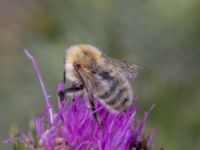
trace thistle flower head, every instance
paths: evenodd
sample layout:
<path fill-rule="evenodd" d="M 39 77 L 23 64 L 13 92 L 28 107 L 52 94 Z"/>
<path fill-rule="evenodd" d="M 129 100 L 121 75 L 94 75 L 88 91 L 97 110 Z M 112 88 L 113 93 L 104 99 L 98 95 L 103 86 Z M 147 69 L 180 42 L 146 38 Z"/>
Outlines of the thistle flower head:
<path fill-rule="evenodd" d="M 26 52 L 31 59 L 33 63 L 45 96 L 46 100 L 46 105 L 45 109 L 40 116 L 35 119 L 34 123 L 32 123 L 32 129 L 27 135 L 22 132 L 17 132 L 18 134 L 12 137 L 4 142 L 12 142 L 16 143 L 16 141 L 21 144 L 26 148 L 34 150 L 101 150 L 143 150 L 141 149 L 147 150 L 150 148 L 153 138 L 155 134 L 155 129 L 153 129 L 150 135 L 146 138 L 144 138 L 144 127 L 150 111 L 153 109 L 151 108 L 149 112 L 144 112 L 144 117 L 140 125 L 136 127 L 135 122 L 135 116 L 137 112 L 137 107 L 132 104 L 126 112 L 118 114 L 111 112 L 96 100 L 95 102 L 96 110 L 101 119 L 103 124 L 103 128 L 101 128 L 93 116 L 93 113 L 90 108 L 88 108 L 86 104 L 87 98 L 79 97 L 75 97 L 74 101 L 69 107 L 67 99 L 61 103 L 58 96 L 58 102 L 59 110 L 56 112 L 54 112 L 47 95 L 46 89 L 44 88 L 44 84 L 36 62 L 34 58 L 26 50 Z M 60 91 L 64 86 L 63 82 L 58 83 L 58 91 Z"/>

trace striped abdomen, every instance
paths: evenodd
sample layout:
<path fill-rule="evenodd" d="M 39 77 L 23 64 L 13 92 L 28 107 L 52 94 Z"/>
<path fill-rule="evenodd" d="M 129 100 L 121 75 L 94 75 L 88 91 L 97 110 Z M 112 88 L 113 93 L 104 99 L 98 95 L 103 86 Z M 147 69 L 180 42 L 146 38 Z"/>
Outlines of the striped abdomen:
<path fill-rule="evenodd" d="M 119 79 L 119 77 L 117 78 L 113 76 L 111 76 L 108 72 L 104 72 L 101 74 L 102 78 L 102 82 L 104 82 L 104 85 L 107 85 L 106 88 L 100 90 L 102 91 L 96 96 L 99 98 L 109 107 L 115 110 L 116 111 L 120 112 L 121 111 L 126 111 L 127 107 L 129 106 L 133 99 L 132 89 L 131 88 L 130 84 L 126 78 L 121 76 Z"/>

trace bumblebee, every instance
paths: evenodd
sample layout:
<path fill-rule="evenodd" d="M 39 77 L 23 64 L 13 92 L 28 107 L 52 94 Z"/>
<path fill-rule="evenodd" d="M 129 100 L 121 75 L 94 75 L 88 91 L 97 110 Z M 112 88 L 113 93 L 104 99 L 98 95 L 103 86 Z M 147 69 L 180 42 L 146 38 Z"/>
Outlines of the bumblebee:
<path fill-rule="evenodd" d="M 97 99 L 104 105 L 109 109 L 115 112 L 121 112 L 126 111 L 128 107 L 133 101 L 133 91 L 131 85 L 132 82 L 136 77 L 139 71 L 142 67 L 138 65 L 129 62 L 117 60 L 109 57 L 105 55 L 97 48 L 91 45 L 83 44 L 75 45 L 70 47 L 66 52 L 64 59 L 64 81 L 66 77 L 72 84 L 71 87 L 59 92 L 59 94 L 62 100 L 64 99 L 65 95 L 87 93 L 89 99 L 90 105 L 92 110 L 95 110 L 94 100 Z"/>

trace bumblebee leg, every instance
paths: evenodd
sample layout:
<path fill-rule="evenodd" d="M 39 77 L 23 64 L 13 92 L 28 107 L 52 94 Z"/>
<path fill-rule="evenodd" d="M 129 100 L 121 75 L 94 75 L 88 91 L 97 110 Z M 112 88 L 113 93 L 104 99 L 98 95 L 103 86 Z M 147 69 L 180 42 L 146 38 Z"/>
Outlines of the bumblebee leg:
<path fill-rule="evenodd" d="M 103 126 L 103 123 L 101 119 L 100 118 L 100 117 L 95 110 L 97 109 L 95 109 L 94 98 L 92 94 L 91 94 L 89 89 L 87 87 L 85 83 L 85 80 L 83 79 L 82 72 L 80 70 L 81 65 L 79 64 L 74 64 L 75 71 L 76 71 L 80 78 L 84 87 L 85 88 L 89 98 L 89 104 L 92 111 L 93 115 L 95 119 L 99 125 L 102 130 Z"/>
<path fill-rule="evenodd" d="M 61 91 L 60 90 L 58 94 L 59 96 L 61 101 L 63 101 L 65 99 L 65 95 L 70 94 L 72 94 L 83 90 L 83 86 L 81 85 L 79 86 L 75 87 L 77 86 L 73 86 L 69 88 L 67 88 Z"/>
<path fill-rule="evenodd" d="M 94 105 L 94 100 L 93 96 L 89 96 L 89 101 L 90 107 L 92 111 L 94 117 L 98 124 L 99 124 L 101 130 L 103 127 L 103 123 L 99 115 L 96 111 L 95 104 Z"/>
<path fill-rule="evenodd" d="M 63 76 L 63 82 L 66 83 L 66 73 L 64 69 Z"/>

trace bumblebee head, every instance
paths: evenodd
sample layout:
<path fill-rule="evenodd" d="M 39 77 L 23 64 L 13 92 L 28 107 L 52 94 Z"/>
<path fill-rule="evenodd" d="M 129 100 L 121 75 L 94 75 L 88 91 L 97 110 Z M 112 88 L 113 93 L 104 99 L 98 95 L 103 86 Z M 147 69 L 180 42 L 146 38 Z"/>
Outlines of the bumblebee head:
<path fill-rule="evenodd" d="M 102 53 L 95 47 L 90 45 L 84 44 L 79 44 L 81 45 L 76 45 L 72 46 L 66 51 L 65 58 L 65 63 L 66 77 L 71 80 L 76 80 L 78 78 L 76 73 L 74 69 L 74 66 L 77 65 L 81 67 L 82 68 L 89 68 L 92 64 L 100 59 Z"/>

